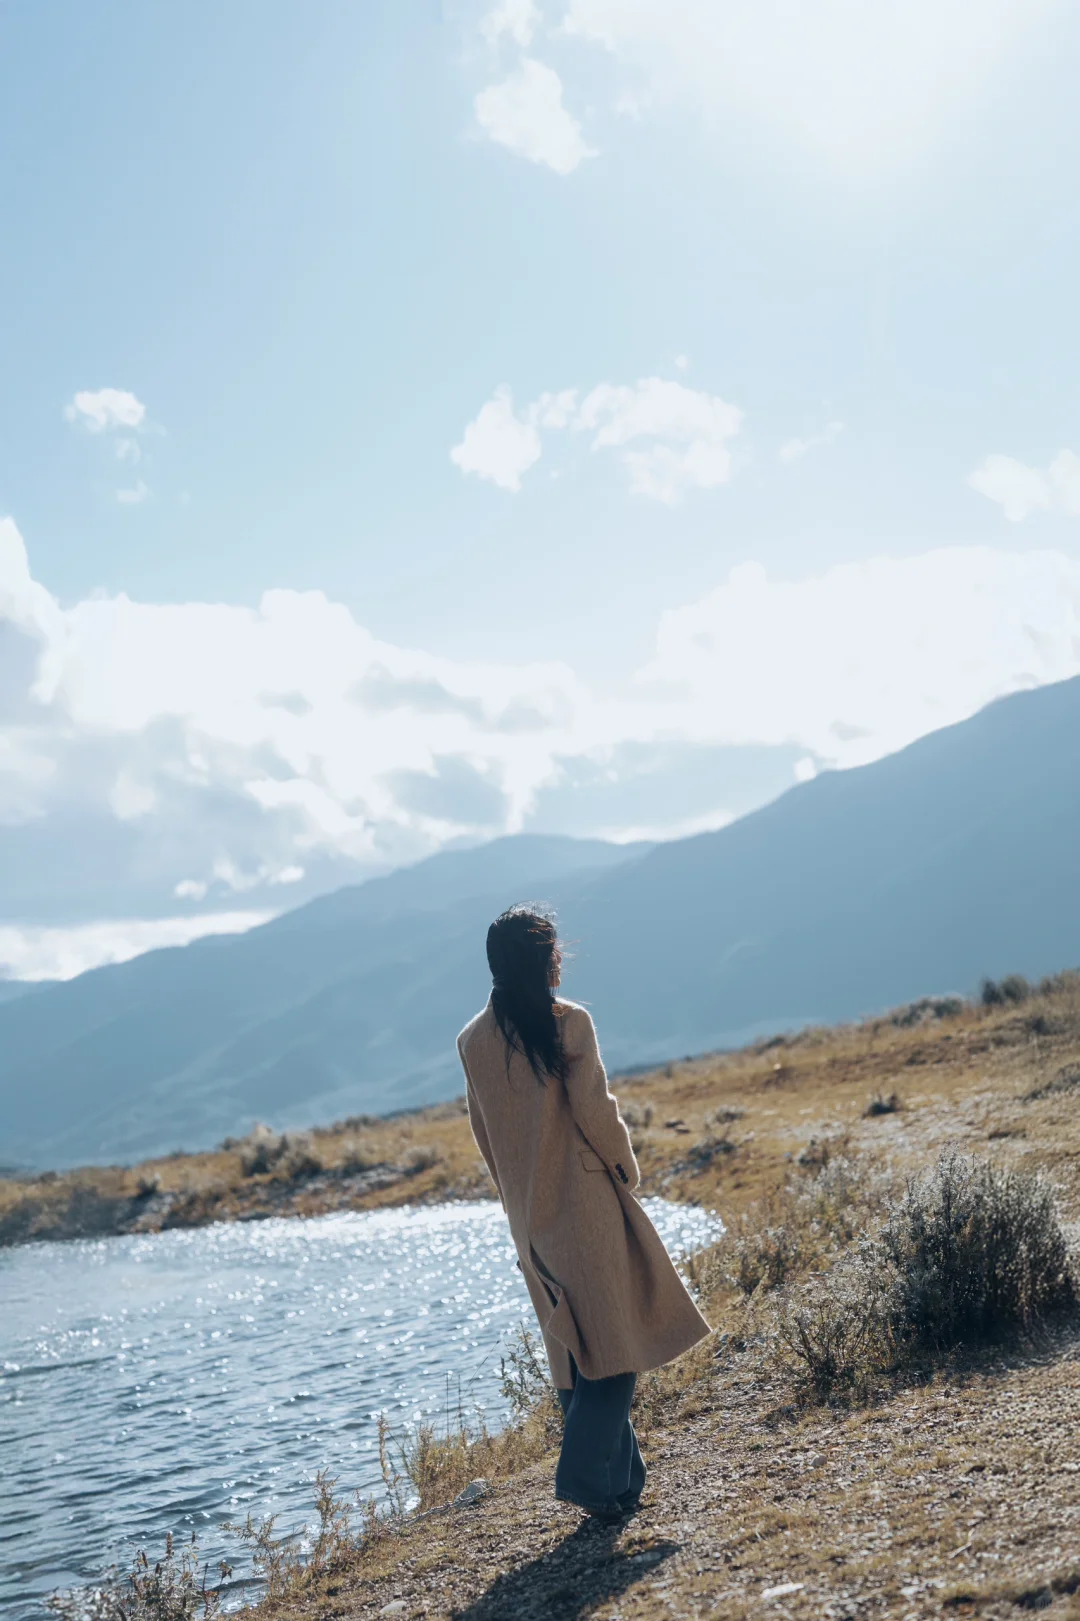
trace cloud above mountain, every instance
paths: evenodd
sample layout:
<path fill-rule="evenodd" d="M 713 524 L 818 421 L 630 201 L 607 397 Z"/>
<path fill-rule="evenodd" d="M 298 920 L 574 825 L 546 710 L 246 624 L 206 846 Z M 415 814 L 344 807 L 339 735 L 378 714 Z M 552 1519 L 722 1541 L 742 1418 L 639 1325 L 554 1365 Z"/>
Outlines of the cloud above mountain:
<path fill-rule="evenodd" d="M 456 842 L 532 828 L 627 837 L 718 824 L 816 769 L 862 763 L 971 713 L 1000 694 L 1080 673 L 1080 563 L 1059 553 L 960 548 L 846 564 L 797 580 L 773 580 L 757 562 L 740 565 L 701 600 L 660 612 L 653 653 L 629 679 L 599 691 L 563 662 L 452 660 L 380 640 L 323 593 L 270 589 L 254 607 L 201 602 L 154 604 L 98 593 L 64 608 L 32 574 L 22 539 L 10 518 L 0 523 L 0 878 L 11 922 L 37 928 L 194 915 L 276 910 L 309 893 Z M 618 420 L 626 402 L 604 402 L 595 431 Z"/>

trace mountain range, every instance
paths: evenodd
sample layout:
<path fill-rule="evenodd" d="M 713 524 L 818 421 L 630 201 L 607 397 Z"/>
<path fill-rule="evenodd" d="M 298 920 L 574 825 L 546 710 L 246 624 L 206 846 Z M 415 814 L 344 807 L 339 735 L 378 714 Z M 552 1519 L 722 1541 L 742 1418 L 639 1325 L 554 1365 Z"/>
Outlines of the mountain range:
<path fill-rule="evenodd" d="M 859 1016 L 927 994 L 973 990 L 981 976 L 1016 971 L 1034 976 L 1080 962 L 1080 679 L 1011 696 L 870 766 L 819 775 L 722 830 L 653 846 L 525 835 L 449 853 L 314 901 L 243 935 L 205 937 L 0 1003 L 0 1161 L 33 1165 L 99 1162 L 209 1144 L 262 1118 L 284 1128 L 360 1113 L 382 1113 L 454 1095 L 462 1089 L 453 1036 L 488 993 L 483 934 L 494 913 L 518 899 L 554 903 L 571 950 L 565 988 L 594 1012 L 610 1068 L 736 1044 L 781 1029 Z"/>

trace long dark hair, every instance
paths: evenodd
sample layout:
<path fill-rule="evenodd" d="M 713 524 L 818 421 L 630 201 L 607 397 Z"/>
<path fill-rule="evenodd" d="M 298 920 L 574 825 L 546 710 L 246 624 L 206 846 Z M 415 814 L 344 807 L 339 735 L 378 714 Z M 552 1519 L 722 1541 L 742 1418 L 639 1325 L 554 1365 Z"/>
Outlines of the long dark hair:
<path fill-rule="evenodd" d="M 565 1080 L 566 1067 L 556 1010 L 555 985 L 562 956 L 553 919 L 544 912 L 530 907 L 514 906 L 500 915 L 489 927 L 486 944 L 487 957 L 493 980 L 491 997 L 494 1016 L 507 1045 L 507 1062 L 514 1050 L 523 1054 L 541 1084 L 548 1077 Z"/>

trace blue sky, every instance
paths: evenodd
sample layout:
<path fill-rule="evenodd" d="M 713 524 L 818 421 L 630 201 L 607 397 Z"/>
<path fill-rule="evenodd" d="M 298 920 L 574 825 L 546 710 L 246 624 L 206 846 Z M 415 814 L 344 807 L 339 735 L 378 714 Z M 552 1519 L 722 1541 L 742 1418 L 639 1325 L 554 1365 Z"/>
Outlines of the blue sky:
<path fill-rule="evenodd" d="M 467 5 L 103 0 L 47 7 L 17 0 L 0 12 L 0 114 L 4 134 L 0 457 L 0 812 L 0 969 L 44 974 L 208 927 L 231 927 L 346 879 L 454 842 L 527 827 L 632 838 L 721 824 L 817 768 L 859 764 L 1016 687 L 1080 671 L 1076 112 L 1080 19 L 1062 0 L 915 0 L 863 8 L 844 0 L 563 0 Z"/>

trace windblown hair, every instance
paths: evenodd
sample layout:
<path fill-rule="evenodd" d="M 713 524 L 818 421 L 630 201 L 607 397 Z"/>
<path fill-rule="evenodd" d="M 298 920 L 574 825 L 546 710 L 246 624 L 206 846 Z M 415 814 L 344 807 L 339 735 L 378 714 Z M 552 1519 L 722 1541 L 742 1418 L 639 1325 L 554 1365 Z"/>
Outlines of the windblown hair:
<path fill-rule="evenodd" d="M 554 920 L 536 909 L 516 905 L 499 916 L 489 927 L 486 944 L 487 957 L 493 980 L 492 1007 L 496 1021 L 507 1045 L 507 1062 L 514 1051 L 522 1053 L 542 1085 L 548 1076 L 563 1081 L 567 1071 L 559 1027 L 554 985 L 561 956 Z"/>

